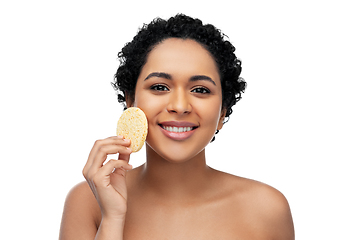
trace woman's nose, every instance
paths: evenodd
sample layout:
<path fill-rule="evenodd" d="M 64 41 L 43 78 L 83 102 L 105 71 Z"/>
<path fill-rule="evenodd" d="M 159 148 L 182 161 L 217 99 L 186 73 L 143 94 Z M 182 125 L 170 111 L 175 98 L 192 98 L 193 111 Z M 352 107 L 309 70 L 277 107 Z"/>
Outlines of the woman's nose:
<path fill-rule="evenodd" d="M 189 96 L 186 95 L 185 91 L 181 90 L 177 90 L 172 93 L 171 94 L 168 105 L 167 106 L 167 111 L 171 113 L 175 113 L 180 114 L 190 113 L 192 111 L 192 107 L 189 100 Z"/>

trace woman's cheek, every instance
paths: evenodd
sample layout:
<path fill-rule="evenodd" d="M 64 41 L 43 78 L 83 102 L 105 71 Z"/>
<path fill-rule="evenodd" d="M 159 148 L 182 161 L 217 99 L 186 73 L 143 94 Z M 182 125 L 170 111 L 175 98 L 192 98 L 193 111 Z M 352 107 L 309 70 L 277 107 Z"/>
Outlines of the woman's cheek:
<path fill-rule="evenodd" d="M 143 110 L 149 121 L 153 120 L 155 116 L 159 114 L 165 107 L 166 100 L 164 97 L 158 96 L 144 92 L 139 92 L 137 95 L 135 102 L 135 106 L 138 107 Z"/>

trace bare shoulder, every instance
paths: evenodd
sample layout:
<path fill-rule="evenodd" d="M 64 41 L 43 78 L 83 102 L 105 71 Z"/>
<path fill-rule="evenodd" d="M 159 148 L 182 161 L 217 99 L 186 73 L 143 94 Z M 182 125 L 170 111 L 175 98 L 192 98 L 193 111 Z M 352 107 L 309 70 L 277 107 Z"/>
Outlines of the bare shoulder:
<path fill-rule="evenodd" d="M 278 190 L 264 183 L 257 181 L 220 172 L 226 184 L 229 194 L 227 194 L 229 203 L 228 205 L 234 213 L 232 217 L 234 221 L 232 222 L 244 222 L 244 217 L 247 223 L 252 223 L 252 227 L 257 230 L 258 234 L 265 233 L 263 234 L 271 235 L 275 239 L 285 239 L 290 240 L 294 239 L 294 229 L 290 206 L 285 196 Z"/>
<path fill-rule="evenodd" d="M 94 238 L 101 219 L 101 214 L 100 209 L 94 196 L 88 184 L 85 181 L 78 184 L 71 189 L 68 194 L 65 201 L 60 231 L 60 239 L 87 239 Z"/>
<path fill-rule="evenodd" d="M 242 198 L 245 197 L 257 204 L 258 207 L 265 208 L 273 209 L 274 211 L 284 209 L 288 209 L 289 205 L 286 198 L 280 191 L 273 187 L 264 183 L 255 180 L 234 176 L 233 175 L 234 187 L 236 194 L 235 199 L 239 200 L 238 197 Z M 266 209 L 261 209 L 264 210 Z"/>

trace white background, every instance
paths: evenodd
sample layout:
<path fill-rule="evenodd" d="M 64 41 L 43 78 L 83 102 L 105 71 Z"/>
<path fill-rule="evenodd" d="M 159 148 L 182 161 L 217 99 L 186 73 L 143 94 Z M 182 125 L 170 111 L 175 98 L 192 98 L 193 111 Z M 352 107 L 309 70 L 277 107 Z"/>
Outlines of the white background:
<path fill-rule="evenodd" d="M 122 111 L 110 83 L 118 65 L 117 53 L 136 33 L 139 27 L 158 16 L 167 18 L 180 11 L 221 28 L 237 48 L 237 54 L 243 61 L 243 76 L 249 85 L 241 101 L 234 108 L 234 113 L 208 149 L 208 165 L 233 174 L 262 181 L 280 190 L 287 198 L 292 209 L 297 239 L 360 239 L 359 226 L 359 144 L 360 62 L 359 11 L 355 1 L 278 1 L 148 1 L 141 3 L 134 1 L 14 1 L 1 1 L 0 8 L 0 38 L 1 170 L 1 235 L 9 239 L 57 239 L 64 200 L 71 187 L 83 180 L 81 172 L 94 141 L 115 134 L 116 122 Z M 144 162 L 144 150 L 132 156 L 131 164 L 138 166 Z"/>

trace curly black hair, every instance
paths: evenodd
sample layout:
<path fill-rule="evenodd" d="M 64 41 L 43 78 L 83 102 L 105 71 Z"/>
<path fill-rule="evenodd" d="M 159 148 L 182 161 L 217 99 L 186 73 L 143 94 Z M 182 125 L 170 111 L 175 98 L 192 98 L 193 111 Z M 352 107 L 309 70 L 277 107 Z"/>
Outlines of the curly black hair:
<path fill-rule="evenodd" d="M 144 25 L 138 32 L 131 42 L 127 43 L 118 54 L 120 65 L 115 75 L 115 80 L 112 84 L 115 90 L 118 91 L 118 101 L 123 104 L 126 100 L 125 95 L 129 100 L 133 101 L 135 96 L 135 89 L 138 77 L 147 60 L 147 56 L 156 45 L 169 38 L 177 38 L 194 40 L 200 44 L 211 53 L 217 64 L 220 76 L 222 91 L 222 108 L 227 110 L 225 117 L 228 119 L 232 112 L 232 106 L 241 99 L 241 95 L 244 91 L 246 87 L 246 83 L 240 75 L 242 69 L 241 62 L 234 53 L 236 48 L 227 40 L 227 36 L 210 24 L 203 24 L 201 20 L 192 18 L 183 14 L 179 14 L 166 20 L 159 18 L 154 19 L 151 23 Z"/>

